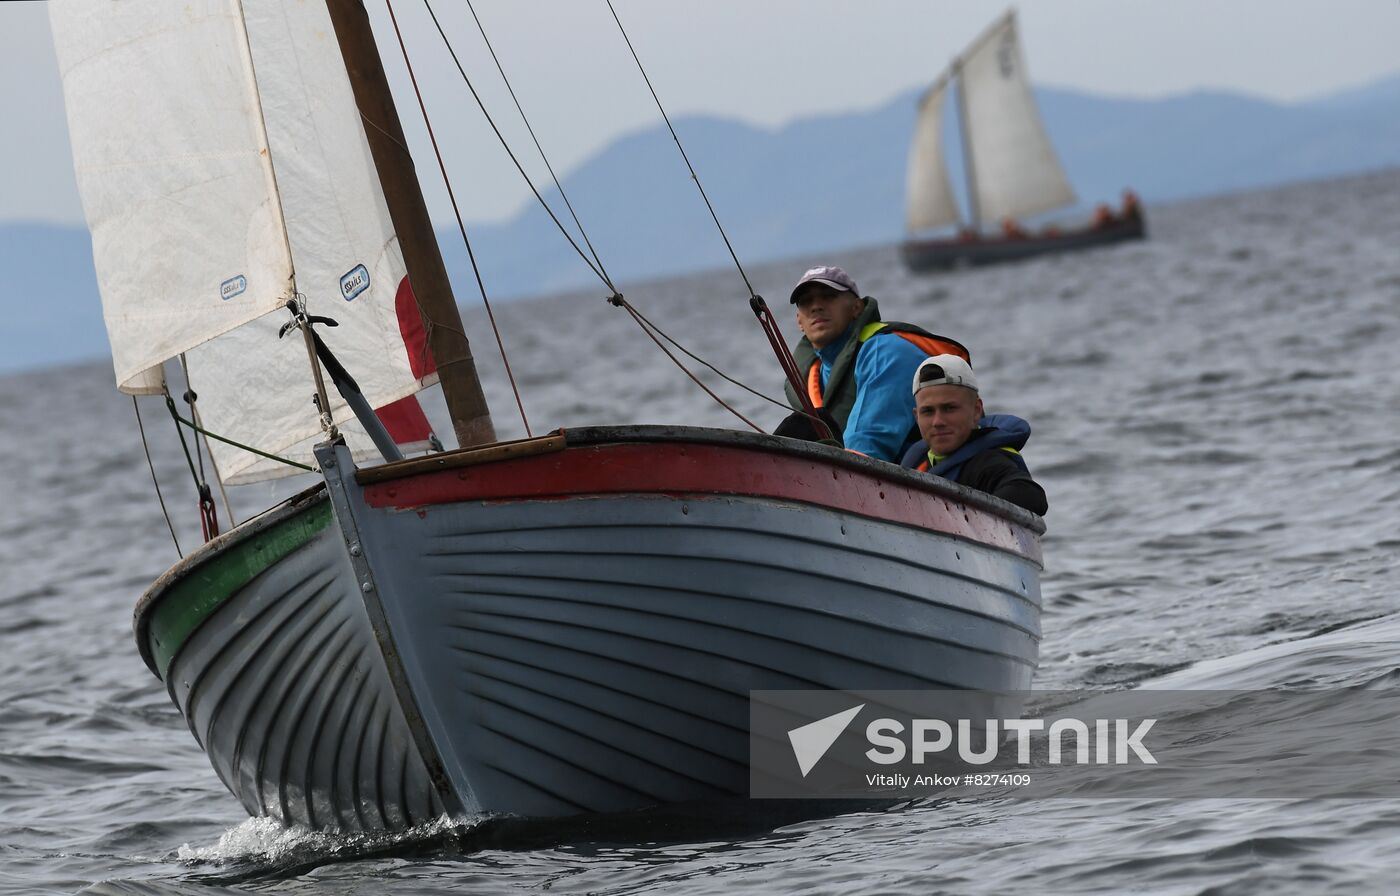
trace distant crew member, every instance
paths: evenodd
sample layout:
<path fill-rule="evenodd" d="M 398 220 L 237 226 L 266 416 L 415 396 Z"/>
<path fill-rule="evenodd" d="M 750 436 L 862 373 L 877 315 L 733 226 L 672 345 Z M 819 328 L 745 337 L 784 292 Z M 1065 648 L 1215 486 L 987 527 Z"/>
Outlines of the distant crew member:
<path fill-rule="evenodd" d="M 931 473 L 1000 498 L 1043 516 L 1049 508 L 1045 492 L 1033 479 L 1019 451 L 1030 437 L 1030 425 L 1021 418 L 1005 414 L 985 415 L 976 377 L 966 361 L 954 355 L 940 355 L 921 362 L 913 379 L 917 426 L 924 441 L 907 450 L 901 465 Z"/>
<path fill-rule="evenodd" d="M 968 351 L 956 341 L 930 333 L 914 325 L 894 321 L 882 322 L 875 298 L 862 298 L 854 280 L 838 266 L 819 266 L 804 272 L 789 297 L 796 310 L 797 325 L 803 334 L 793 352 L 799 371 L 804 375 L 808 398 L 847 450 L 896 464 L 908 446 L 919 441 L 918 428 L 911 426 L 914 403 L 908 388 L 909 379 L 922 361 L 932 355 L 951 353 L 965 357 Z M 801 411 L 802 403 L 789 382 L 786 393 L 791 406 L 799 411 L 785 420 L 775 434 L 813 440 L 819 437 L 810 420 Z"/>
<path fill-rule="evenodd" d="M 1141 214 L 1140 202 L 1135 192 L 1130 189 L 1125 189 L 1122 194 L 1122 216 L 1124 220 L 1133 220 L 1139 218 Z"/>
<path fill-rule="evenodd" d="M 1028 237 L 1028 234 L 1015 219 L 1008 217 L 1002 219 L 1001 223 L 1002 235 L 1006 239 L 1023 239 Z"/>

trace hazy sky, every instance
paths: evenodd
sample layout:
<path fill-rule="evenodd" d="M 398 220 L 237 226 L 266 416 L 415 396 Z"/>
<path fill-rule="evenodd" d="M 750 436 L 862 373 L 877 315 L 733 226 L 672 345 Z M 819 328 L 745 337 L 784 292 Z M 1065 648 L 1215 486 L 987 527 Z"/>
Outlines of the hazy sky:
<path fill-rule="evenodd" d="M 1001 0 L 614 0 L 614 5 L 672 117 L 704 112 L 773 127 L 804 116 L 872 107 L 931 79 L 958 50 L 1007 7 Z M 1227 89 L 1281 101 L 1311 98 L 1400 71 L 1400 3 L 1395 0 L 1240 0 L 1033 0 L 1020 5 L 1021 34 L 1035 82 L 1114 95 L 1160 96 L 1204 88 Z M 618 136 L 660 123 L 657 114 L 603 0 L 474 0 L 474 5 L 557 171 L 563 174 Z M 66 140 L 61 91 L 42 1 L 0 2 L 0 220 L 82 221 Z M 488 131 L 428 19 L 421 0 L 393 0 L 468 220 L 496 220 L 516 212 L 529 195 Z M 532 152 L 463 0 L 431 0 L 475 84 L 519 153 Z M 366 0 L 378 27 L 382 54 L 395 83 L 405 83 L 402 60 L 387 24 L 384 0 Z M 422 141 L 411 99 L 403 93 L 399 105 L 412 142 Z M 427 185 L 436 218 L 446 212 L 433 185 Z M 420 171 L 432 172 L 430 156 L 419 151 Z M 704 159 L 693 159 L 704 178 Z"/>

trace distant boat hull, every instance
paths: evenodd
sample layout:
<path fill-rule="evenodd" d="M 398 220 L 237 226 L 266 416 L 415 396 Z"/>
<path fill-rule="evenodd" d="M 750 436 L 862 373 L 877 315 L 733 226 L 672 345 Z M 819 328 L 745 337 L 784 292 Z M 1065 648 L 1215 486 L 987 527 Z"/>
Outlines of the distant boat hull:
<path fill-rule="evenodd" d="M 1039 518 L 957 486 L 816 445 L 709 430 L 629 427 L 572 431 L 563 436 L 356 471 L 343 448 L 321 453 L 327 484 L 220 538 L 167 573 L 138 606 L 135 630 L 145 659 L 163 680 L 221 777 L 250 813 L 320 828 L 394 830 L 447 814 L 498 813 L 542 817 L 741 797 L 748 791 L 748 691 L 762 689 L 1027 689 L 1039 655 Z"/>
<path fill-rule="evenodd" d="M 1022 237 L 979 237 L 971 239 L 946 239 L 908 240 L 901 245 L 901 255 L 907 267 L 914 272 L 944 270 L 967 266 L 980 266 L 1015 261 L 1040 255 L 1083 250 L 1146 237 L 1145 218 L 1140 214 L 1132 218 L 1116 220 L 1105 225 L 1064 231 L 1052 235 L 1033 234 Z"/>

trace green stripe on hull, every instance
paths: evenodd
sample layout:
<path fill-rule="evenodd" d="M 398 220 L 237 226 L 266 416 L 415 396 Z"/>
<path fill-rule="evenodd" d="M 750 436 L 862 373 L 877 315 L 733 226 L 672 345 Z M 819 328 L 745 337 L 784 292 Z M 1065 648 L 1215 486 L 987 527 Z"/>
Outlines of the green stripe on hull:
<path fill-rule="evenodd" d="M 152 610 L 147 629 L 150 656 L 161 680 L 165 680 L 172 658 L 190 635 L 227 600 L 259 575 L 305 544 L 329 525 L 333 517 L 329 501 L 320 501 L 305 511 L 231 545 L 171 585 Z"/>

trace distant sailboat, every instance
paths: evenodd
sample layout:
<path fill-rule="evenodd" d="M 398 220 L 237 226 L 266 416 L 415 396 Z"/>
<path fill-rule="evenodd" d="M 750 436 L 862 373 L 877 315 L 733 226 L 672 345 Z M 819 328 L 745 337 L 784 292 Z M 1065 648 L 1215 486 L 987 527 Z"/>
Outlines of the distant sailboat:
<path fill-rule="evenodd" d="M 1131 193 L 1125 195 L 1125 208 L 1117 215 L 1100 205 L 1092 225 L 1072 230 L 1049 229 L 1034 234 L 1021 230 L 1016 220 L 1075 204 L 1076 197 L 1042 123 L 1027 74 L 1013 10 L 1009 10 L 954 61 L 921 98 L 910 155 L 907 182 L 907 228 L 911 236 L 901 247 L 905 263 L 915 271 L 1008 261 L 1040 254 L 1084 248 L 1145 236 L 1143 215 Z M 955 198 L 947 168 L 942 136 L 945 102 L 950 89 L 957 93 L 969 212 L 964 220 Z M 911 235 L 956 225 L 960 229 L 956 237 L 931 239 Z M 980 232 L 985 222 L 1000 222 L 1001 233 L 990 236 Z"/>

